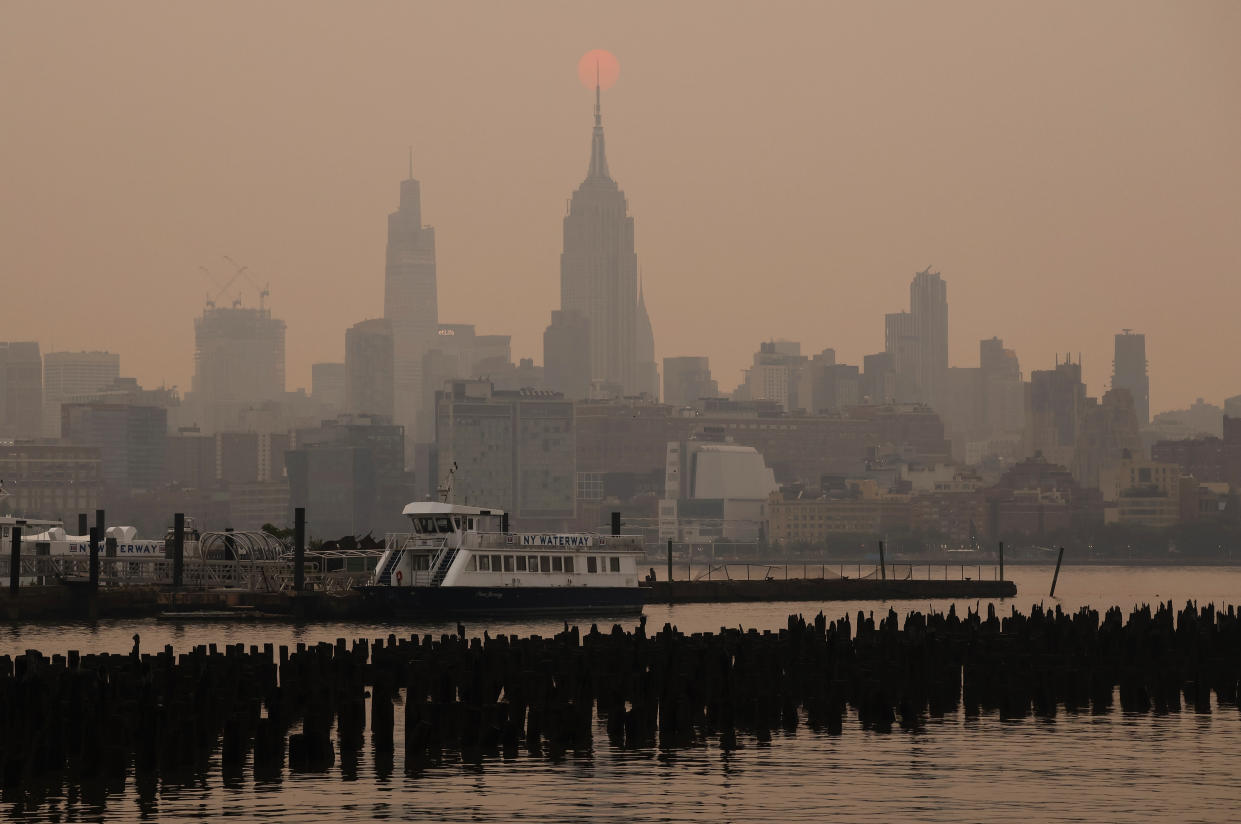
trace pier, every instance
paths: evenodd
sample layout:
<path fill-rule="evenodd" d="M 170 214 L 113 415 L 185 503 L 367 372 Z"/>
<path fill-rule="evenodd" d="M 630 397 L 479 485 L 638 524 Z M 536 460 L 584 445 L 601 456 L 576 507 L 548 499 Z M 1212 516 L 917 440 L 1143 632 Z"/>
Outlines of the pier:
<path fill-rule="evenodd" d="M 993 598 L 1008 598 L 1017 595 L 1016 585 L 1011 581 L 960 579 L 907 579 L 794 578 L 766 580 L 731 580 L 655 581 L 649 585 L 648 603 L 667 603 L 773 602 L 777 601 L 810 602 L 871 600 L 907 600 Z"/>

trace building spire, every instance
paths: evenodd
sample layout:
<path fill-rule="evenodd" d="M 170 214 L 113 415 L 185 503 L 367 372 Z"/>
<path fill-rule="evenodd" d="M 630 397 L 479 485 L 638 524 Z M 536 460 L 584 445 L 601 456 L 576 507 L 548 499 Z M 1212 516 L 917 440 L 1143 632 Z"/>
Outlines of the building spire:
<path fill-rule="evenodd" d="M 598 179 L 611 180 L 606 161 L 604 137 L 601 114 L 601 94 L 600 69 L 598 61 L 596 61 L 596 99 L 594 111 L 594 127 L 592 137 L 591 159 L 588 174 L 588 179 Z"/>

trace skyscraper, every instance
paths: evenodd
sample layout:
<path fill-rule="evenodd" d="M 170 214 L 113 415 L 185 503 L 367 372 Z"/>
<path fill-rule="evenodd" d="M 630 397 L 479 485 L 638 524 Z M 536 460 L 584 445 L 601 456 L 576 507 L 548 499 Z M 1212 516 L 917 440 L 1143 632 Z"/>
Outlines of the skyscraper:
<path fill-rule="evenodd" d="M 195 319 L 196 355 L 191 397 L 186 402 L 200 417 L 197 421 L 205 434 L 240 427 L 241 412 L 246 408 L 263 402 L 282 399 L 285 391 L 285 322 L 272 317 L 267 308 L 217 307 L 209 303 L 201 317 Z"/>
<path fill-rule="evenodd" d="M 372 319 L 359 322 L 347 330 L 345 340 L 345 408 L 350 413 L 386 416 L 393 417 L 394 363 L 394 346 L 391 325 L 386 319 Z"/>
<path fill-rule="evenodd" d="M 1111 384 L 1113 389 L 1123 388 L 1128 390 L 1133 399 L 1139 426 L 1145 426 L 1150 422 L 1149 407 L 1149 381 L 1145 348 L 1145 335 L 1125 329 L 1115 336 L 1113 371 Z"/>
<path fill-rule="evenodd" d="M 400 202 L 398 210 L 389 215 L 386 259 L 384 316 L 391 325 L 393 345 L 393 413 L 396 424 L 404 426 L 406 457 L 412 465 L 413 443 L 427 443 L 433 438 L 432 420 L 418 421 L 423 394 L 422 363 L 424 353 L 433 346 L 438 326 L 437 288 L 434 229 L 421 223 L 420 182 L 413 178 L 411 160 L 410 176 L 400 184 Z"/>
<path fill-rule="evenodd" d="M 893 396 L 886 399 L 904 403 L 922 399 L 917 385 L 918 361 L 918 341 L 913 316 L 909 311 L 885 314 L 885 352 L 891 356 L 891 363 L 894 374 Z"/>
<path fill-rule="evenodd" d="M 937 408 L 943 405 L 947 391 L 948 367 L 948 309 L 946 284 L 938 272 L 933 272 L 928 268 L 915 274 L 910 286 L 910 311 L 885 316 L 885 332 L 886 350 L 895 356 L 897 377 L 897 401 L 915 400 Z"/>
<path fill-rule="evenodd" d="M 119 354 L 100 351 L 82 352 L 48 352 L 43 358 L 44 409 L 43 416 L 43 433 L 45 437 L 60 438 L 61 404 L 68 399 L 100 391 L 113 384 L 120 377 Z"/>
<path fill-rule="evenodd" d="M 1050 461 L 1066 466 L 1071 465 L 1079 431 L 1087 406 L 1086 388 L 1081 379 L 1081 362 L 1074 363 L 1067 354 L 1064 362 L 1057 360 L 1055 370 L 1035 370 L 1031 372 L 1031 378 L 1026 400 L 1025 427 L 1025 453 L 1030 456 L 1040 451 Z"/>
<path fill-rule="evenodd" d="M 597 83 L 591 154 L 587 177 L 573 194 L 563 226 L 564 246 L 561 261 L 561 310 L 579 312 L 589 322 L 591 379 L 621 386 L 626 394 L 636 394 L 643 389 L 638 373 L 637 317 L 638 313 L 637 262 L 634 248 L 634 222 L 628 214 L 626 197 L 610 176 L 606 160 L 599 88 Z"/>
<path fill-rule="evenodd" d="M 0 438 L 36 438 L 41 434 L 43 397 L 42 360 L 38 343 L 33 341 L 21 342 L 0 342 Z"/>
<path fill-rule="evenodd" d="M 333 416 L 345 410 L 346 396 L 346 368 L 344 363 L 313 363 L 311 369 L 312 398 L 317 402 L 324 405 Z"/>
<path fill-rule="evenodd" d="M 938 272 L 932 272 L 928 267 L 915 275 L 910 287 L 910 308 L 918 341 L 917 368 L 916 379 L 924 402 L 935 408 L 941 406 L 945 398 L 948 363 L 948 309 L 946 284 Z"/>

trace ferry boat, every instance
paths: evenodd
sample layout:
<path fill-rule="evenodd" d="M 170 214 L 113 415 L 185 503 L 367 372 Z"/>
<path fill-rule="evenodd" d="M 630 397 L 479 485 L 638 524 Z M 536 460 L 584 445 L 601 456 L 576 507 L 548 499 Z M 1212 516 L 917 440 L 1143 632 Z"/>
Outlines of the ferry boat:
<path fill-rule="evenodd" d="M 507 514 L 499 510 L 428 501 L 408 504 L 403 510 L 413 532 L 389 536 L 370 583 L 357 588 L 364 596 L 395 613 L 445 617 L 511 614 L 620 614 L 640 612 L 645 598 L 638 584 L 638 563 L 643 554 L 641 537 L 587 533 L 532 533 L 508 531 Z"/>

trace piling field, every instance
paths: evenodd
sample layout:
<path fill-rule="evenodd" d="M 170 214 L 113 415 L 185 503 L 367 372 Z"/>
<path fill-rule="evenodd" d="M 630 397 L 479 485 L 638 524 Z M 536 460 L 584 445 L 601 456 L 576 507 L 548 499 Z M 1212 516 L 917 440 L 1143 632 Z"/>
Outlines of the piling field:
<path fill-rule="evenodd" d="M 1235 610 L 1165 604 L 1137 608 L 1126 618 L 1118 607 L 1069 613 L 1034 608 L 1030 614 L 922 613 L 806 619 L 793 615 L 780 632 L 730 629 L 687 636 L 669 625 L 657 632 L 568 628 L 552 637 L 442 635 L 286 646 L 200 646 L 178 656 L 170 646 L 154 654 L 141 652 L 137 636 L 132 653 L 0 656 L 0 790 L 6 802 L 38 803 L 40 796 L 78 786 L 86 797 L 120 793 L 131 775 L 141 798 L 161 784 L 199 781 L 218 767 L 227 786 L 250 771 L 256 780 L 280 780 L 285 772 L 323 772 L 340 760 L 342 776 L 355 772 L 368 727 L 377 771 L 391 773 L 397 762 L 397 740 L 404 740 L 400 766 L 412 776 L 439 763 L 591 751 L 598 734 L 617 748 L 741 747 L 810 729 L 813 734 L 840 735 L 858 726 L 876 732 L 915 731 L 945 714 L 1013 719 L 1120 710 L 1136 713 L 1227 711 L 1226 723 L 1236 723 L 1241 661 L 1241 618 Z"/>

